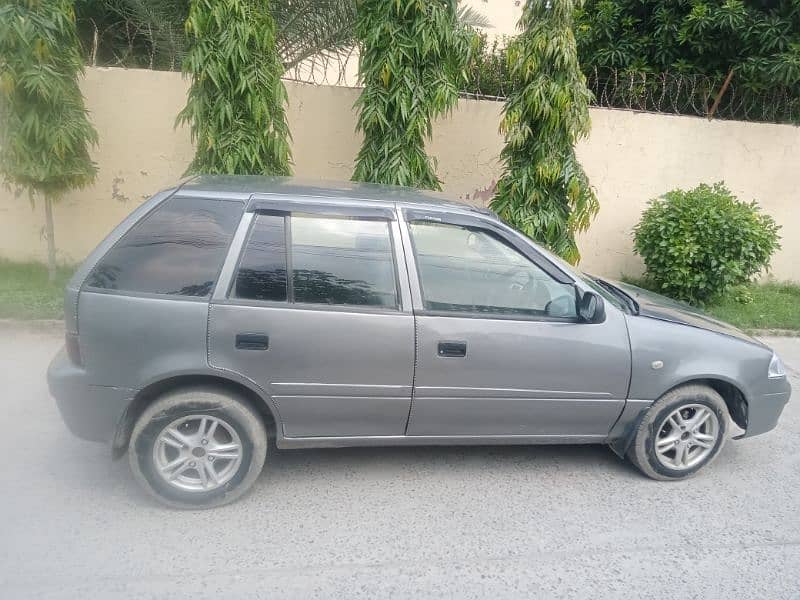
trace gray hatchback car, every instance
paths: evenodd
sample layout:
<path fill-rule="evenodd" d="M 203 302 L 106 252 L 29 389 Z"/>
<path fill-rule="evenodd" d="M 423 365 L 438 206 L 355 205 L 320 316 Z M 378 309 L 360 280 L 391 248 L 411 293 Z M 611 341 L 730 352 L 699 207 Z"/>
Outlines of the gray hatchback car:
<path fill-rule="evenodd" d="M 128 451 L 132 471 L 145 489 L 163 502 L 176 507 L 212 507 L 234 500 L 254 483 L 266 459 L 269 439 L 280 448 L 453 444 L 607 444 L 653 479 L 672 480 L 688 477 L 715 459 L 729 435 L 752 436 L 774 429 L 791 390 L 780 359 L 766 346 L 729 326 L 643 290 L 580 274 L 486 211 L 415 190 L 375 185 L 302 183 L 294 179 L 204 176 L 153 196 L 121 223 L 83 263 L 65 290 L 66 345 L 49 366 L 49 384 L 65 422 L 78 437 L 109 443 L 116 458 Z"/>

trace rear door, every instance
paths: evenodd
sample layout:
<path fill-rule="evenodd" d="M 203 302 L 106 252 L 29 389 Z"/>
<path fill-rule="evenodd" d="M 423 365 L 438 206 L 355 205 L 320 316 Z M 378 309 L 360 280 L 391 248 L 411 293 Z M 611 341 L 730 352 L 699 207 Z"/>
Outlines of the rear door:
<path fill-rule="evenodd" d="M 630 371 L 630 355 L 624 315 L 609 305 L 605 322 L 596 324 L 581 323 L 576 316 L 574 283 L 569 276 L 531 249 L 503 235 L 502 229 L 476 217 L 408 210 L 407 247 L 411 245 L 415 259 L 410 263 L 417 316 L 418 353 L 413 405 L 408 426 L 408 435 L 502 436 L 517 435 L 552 437 L 567 441 L 604 440 L 625 404 Z"/>
<path fill-rule="evenodd" d="M 286 437 L 311 437 L 381 435 L 403 435 L 410 407 L 414 362 L 414 322 L 407 282 L 398 271 L 399 228 L 393 208 L 335 205 L 262 202 L 245 215 L 241 227 L 247 229 L 242 252 L 225 289 L 219 286 L 212 300 L 209 318 L 209 361 L 213 367 L 233 370 L 252 380 L 273 398 Z"/>

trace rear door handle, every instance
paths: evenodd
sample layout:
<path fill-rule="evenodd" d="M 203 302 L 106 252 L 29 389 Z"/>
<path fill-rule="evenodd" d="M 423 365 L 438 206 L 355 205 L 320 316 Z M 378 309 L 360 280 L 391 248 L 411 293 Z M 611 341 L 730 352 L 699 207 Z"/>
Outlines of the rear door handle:
<path fill-rule="evenodd" d="M 438 344 L 438 355 L 444 357 L 465 357 L 466 355 L 467 345 L 465 341 L 440 341 Z"/>
<path fill-rule="evenodd" d="M 235 348 L 243 350 L 267 350 L 269 347 L 269 338 L 267 335 L 258 333 L 241 333 L 236 335 L 235 342 Z"/>

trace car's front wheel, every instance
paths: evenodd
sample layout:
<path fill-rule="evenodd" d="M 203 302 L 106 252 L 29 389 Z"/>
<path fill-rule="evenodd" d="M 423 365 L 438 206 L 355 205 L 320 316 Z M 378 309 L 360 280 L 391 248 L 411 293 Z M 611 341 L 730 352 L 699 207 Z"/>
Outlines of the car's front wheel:
<path fill-rule="evenodd" d="M 638 427 L 633 444 L 628 453 L 630 460 L 644 473 L 653 479 L 664 480 L 677 480 L 689 477 L 714 460 L 724 446 L 729 430 L 729 419 L 727 407 L 722 397 L 713 389 L 705 385 L 691 384 L 671 390 L 651 406 Z"/>
<path fill-rule="evenodd" d="M 129 457 L 132 470 L 137 480 L 150 494 L 169 506 L 180 508 L 209 508 L 229 503 L 244 494 L 256 480 L 264 464 L 267 447 L 267 435 L 262 419 L 245 401 L 216 388 L 197 388 L 167 393 L 148 407 L 136 422 L 129 445 Z"/>

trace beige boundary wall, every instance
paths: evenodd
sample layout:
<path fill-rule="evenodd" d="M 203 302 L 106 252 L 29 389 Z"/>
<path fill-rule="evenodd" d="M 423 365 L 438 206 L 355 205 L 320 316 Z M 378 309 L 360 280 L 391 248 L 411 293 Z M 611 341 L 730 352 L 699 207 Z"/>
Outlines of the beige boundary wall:
<path fill-rule="evenodd" d="M 641 261 L 632 254 L 631 231 L 648 199 L 675 188 L 722 180 L 742 199 L 756 199 L 783 227 L 783 249 L 774 257 L 772 273 L 776 279 L 800 281 L 800 206 L 797 183 L 800 172 L 800 127 L 720 121 L 599 109 L 592 111 L 593 128 L 591 137 L 580 145 L 577 152 L 599 196 L 601 211 L 588 232 L 579 238 L 583 270 L 613 277 L 641 272 Z M 72 263 L 83 258 L 118 222 L 149 195 L 179 180 L 193 153 L 187 129 L 174 129 L 174 118 L 184 103 L 187 84 L 178 73 L 94 68 L 87 71 L 82 87 L 101 142 L 94 155 L 100 170 L 95 186 L 68 194 L 54 211 L 59 260 Z M 351 108 L 359 91 L 341 87 L 326 87 L 287 83 L 290 102 L 289 115 L 296 175 L 315 178 L 348 180 L 361 139 L 354 132 L 356 116 Z M 475 204 L 485 204 L 500 170 L 498 155 L 503 142 L 498 130 L 501 103 L 463 100 L 453 114 L 435 124 L 430 152 L 438 158 L 438 171 L 448 193 Z M 44 260 L 43 208 L 0 188 L 0 256 L 16 260 Z"/>

